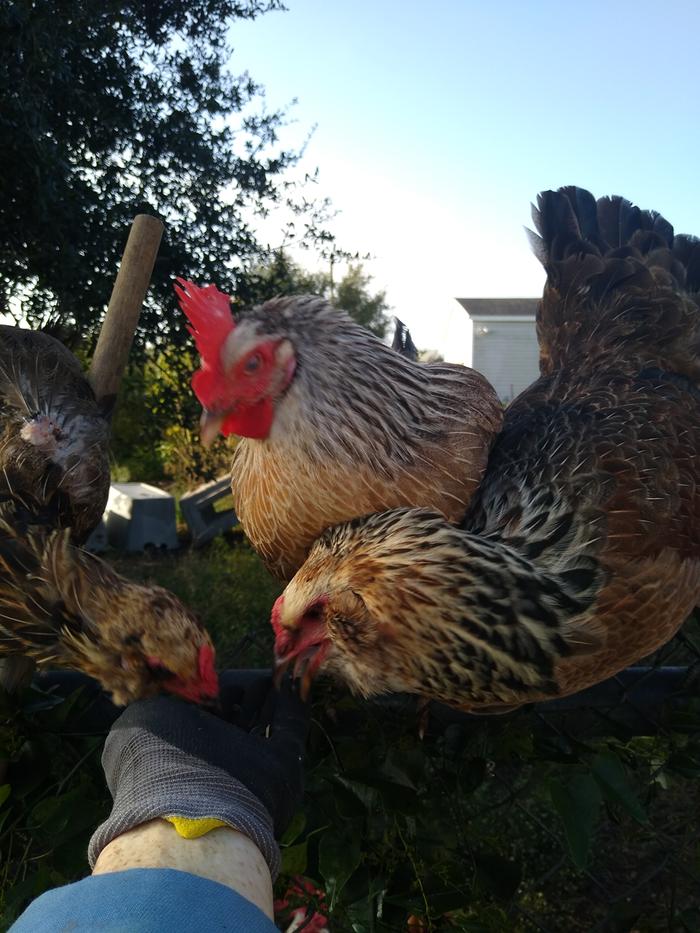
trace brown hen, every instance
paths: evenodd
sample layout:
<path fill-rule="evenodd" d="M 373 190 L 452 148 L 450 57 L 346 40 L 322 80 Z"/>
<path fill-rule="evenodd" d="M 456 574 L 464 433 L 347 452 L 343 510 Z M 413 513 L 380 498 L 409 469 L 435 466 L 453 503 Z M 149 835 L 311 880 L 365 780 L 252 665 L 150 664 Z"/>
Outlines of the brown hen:
<path fill-rule="evenodd" d="M 71 527 L 74 541 L 83 542 L 101 519 L 109 491 L 110 474 L 108 456 L 109 422 L 99 407 L 78 361 L 61 343 L 47 334 L 8 326 L 0 326 L 0 503 L 11 508 L 17 520 L 46 528 Z"/>
<path fill-rule="evenodd" d="M 195 616 L 169 592 L 159 587 L 139 585 L 123 578 L 98 558 L 69 544 L 69 531 L 19 533 L 5 521 L 0 520 L 0 657 L 29 656 L 39 664 L 77 669 L 98 680 L 116 704 L 122 705 L 166 690 L 197 702 L 208 702 L 218 694 L 212 641 Z"/>
<path fill-rule="evenodd" d="M 278 663 L 306 671 L 307 682 L 319 669 L 330 670 L 363 696 L 404 690 L 466 709 L 509 706 L 589 687 L 651 652 L 674 634 L 700 597 L 700 240 L 678 235 L 660 215 L 638 209 L 619 197 L 597 200 L 580 188 L 566 188 L 541 194 L 533 216 L 539 235 L 531 236 L 548 276 L 537 320 L 542 376 L 508 407 L 502 431 L 491 452 L 486 474 L 460 529 L 451 528 L 437 515 L 415 510 L 393 511 L 332 528 L 317 543 L 273 611 Z"/>
<path fill-rule="evenodd" d="M 465 367 L 440 363 L 422 365 L 396 352 L 320 297 L 277 298 L 240 315 L 234 325 L 227 298 L 211 286 L 203 290 L 181 281 L 179 295 L 202 359 L 202 369 L 193 377 L 193 387 L 204 408 L 201 433 L 209 440 L 219 432 L 243 436 L 233 455 L 232 486 L 235 510 L 252 544 L 275 575 L 288 580 L 299 567 L 316 537 L 327 527 L 362 514 L 406 505 L 437 508 L 450 522 L 461 519 L 484 471 L 489 448 L 502 421 L 502 409 L 492 388 L 481 375 Z"/>

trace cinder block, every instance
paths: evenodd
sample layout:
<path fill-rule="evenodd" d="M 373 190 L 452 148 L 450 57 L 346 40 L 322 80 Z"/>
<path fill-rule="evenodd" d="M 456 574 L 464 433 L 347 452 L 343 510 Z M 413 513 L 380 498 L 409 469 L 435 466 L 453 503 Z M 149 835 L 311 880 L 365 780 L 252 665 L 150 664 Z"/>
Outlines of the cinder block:
<path fill-rule="evenodd" d="M 145 483 L 111 483 L 105 516 L 107 535 L 110 546 L 126 551 L 141 551 L 148 547 L 162 547 L 175 550 L 178 546 L 176 523 L 175 501 L 171 495 L 155 487 Z"/>
<path fill-rule="evenodd" d="M 191 531 L 193 544 L 199 546 L 210 540 L 220 533 L 233 527 L 239 522 L 233 509 L 228 509 L 217 512 L 214 507 L 214 503 L 228 495 L 230 491 L 231 478 L 227 476 L 203 485 L 184 495 L 180 500 L 180 509 L 183 517 Z"/>
<path fill-rule="evenodd" d="M 85 549 L 93 553 L 103 553 L 109 546 L 107 530 L 104 514 L 99 523 L 92 532 L 83 546 Z"/>

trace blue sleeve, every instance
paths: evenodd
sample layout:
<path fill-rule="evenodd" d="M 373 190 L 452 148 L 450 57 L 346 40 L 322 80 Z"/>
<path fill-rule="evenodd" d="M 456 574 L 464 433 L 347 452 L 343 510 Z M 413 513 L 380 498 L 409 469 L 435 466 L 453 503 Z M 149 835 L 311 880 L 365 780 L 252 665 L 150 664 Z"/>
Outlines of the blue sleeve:
<path fill-rule="evenodd" d="M 78 882 L 48 891 L 33 901 L 10 929 L 9 933 L 117 933 L 233 933 L 278 933 L 277 929 L 261 910 L 230 888 L 213 881 L 172 869 L 130 869 L 125 871 L 90 876 Z"/>

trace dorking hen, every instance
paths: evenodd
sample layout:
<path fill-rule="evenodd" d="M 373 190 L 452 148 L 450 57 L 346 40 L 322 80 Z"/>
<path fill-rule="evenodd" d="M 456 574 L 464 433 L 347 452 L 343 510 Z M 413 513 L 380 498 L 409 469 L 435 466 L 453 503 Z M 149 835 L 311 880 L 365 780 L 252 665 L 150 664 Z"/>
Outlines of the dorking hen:
<path fill-rule="evenodd" d="M 309 681 L 318 670 L 329 670 L 363 696 L 403 690 L 465 709 L 502 709 L 533 700 L 576 692 L 611 675 L 654 650 L 673 635 L 700 598 L 700 240 L 674 234 L 672 226 L 656 213 L 640 210 L 618 197 L 597 200 L 580 188 L 543 192 L 532 215 L 538 232 L 531 239 L 548 275 L 537 320 L 542 376 L 510 405 L 480 488 L 459 530 L 427 511 L 397 510 L 355 521 L 328 531 L 317 543 L 273 610 L 278 665 L 292 665 Z"/>
<path fill-rule="evenodd" d="M 441 363 L 422 365 L 396 352 L 323 299 L 310 296 L 273 299 L 232 319 L 228 298 L 212 286 L 202 289 L 179 279 L 178 293 L 201 357 L 201 368 L 193 377 L 193 387 L 203 406 L 202 439 L 211 440 L 218 432 L 241 435 L 232 465 L 232 488 L 235 510 L 251 543 L 275 575 L 288 580 L 302 563 L 312 543 L 327 527 L 362 514 L 408 505 L 437 508 L 450 522 L 461 519 L 484 471 L 489 448 L 502 421 L 501 405 L 486 379 L 469 368 Z"/>
<path fill-rule="evenodd" d="M 75 541 L 84 541 L 100 520 L 107 500 L 110 478 L 108 454 L 109 423 L 99 407 L 77 359 L 58 341 L 47 334 L 8 326 L 0 326 L 0 504 L 12 506 L 18 519 L 48 528 L 70 527 Z M 11 520 L 5 508 L 4 515 Z"/>
<path fill-rule="evenodd" d="M 98 680 L 118 706 L 168 690 L 194 702 L 209 702 L 218 695 L 217 676 L 214 667 L 214 649 L 208 635 L 194 615 L 166 589 L 135 584 L 118 575 L 99 558 L 69 543 L 69 530 L 21 533 L 0 518 L 0 656 L 26 655 L 41 665 L 65 667 L 79 670 Z"/>

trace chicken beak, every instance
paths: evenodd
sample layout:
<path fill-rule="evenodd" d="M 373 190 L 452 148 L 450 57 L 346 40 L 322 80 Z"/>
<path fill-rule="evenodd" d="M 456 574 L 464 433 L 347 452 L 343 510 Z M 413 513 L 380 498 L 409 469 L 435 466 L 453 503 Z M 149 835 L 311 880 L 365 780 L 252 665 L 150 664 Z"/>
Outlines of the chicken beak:
<path fill-rule="evenodd" d="M 290 655 L 286 657 L 276 657 L 275 660 L 273 674 L 273 683 L 275 688 L 279 690 L 284 676 L 293 659 Z"/>
<path fill-rule="evenodd" d="M 306 702 L 311 689 L 311 685 L 314 678 L 314 672 L 311 665 L 307 662 L 301 663 L 297 660 L 294 667 L 293 676 L 295 680 L 299 681 L 299 694 L 302 701 Z M 273 675 L 273 683 L 276 689 L 280 688 L 284 675 L 294 659 L 291 656 L 286 658 L 276 659 Z"/>
<path fill-rule="evenodd" d="M 202 443 L 205 447 L 209 447 L 217 437 L 224 421 L 226 417 L 226 413 L 211 412 L 203 410 L 200 420 L 200 435 Z"/>
<path fill-rule="evenodd" d="M 287 669 L 293 664 L 292 676 L 299 684 L 299 692 L 302 700 L 306 702 L 311 690 L 311 685 L 327 652 L 327 645 L 317 643 L 308 646 L 303 650 L 292 652 L 282 657 L 276 656 L 273 682 L 278 688 Z"/>
<path fill-rule="evenodd" d="M 299 693 L 302 702 L 306 702 L 309 696 L 312 682 L 314 678 L 314 673 L 312 672 L 311 665 L 307 663 L 302 675 Z"/>

